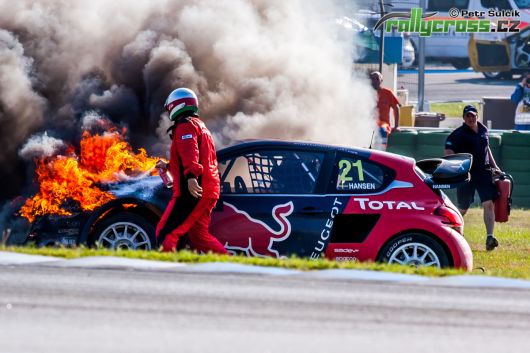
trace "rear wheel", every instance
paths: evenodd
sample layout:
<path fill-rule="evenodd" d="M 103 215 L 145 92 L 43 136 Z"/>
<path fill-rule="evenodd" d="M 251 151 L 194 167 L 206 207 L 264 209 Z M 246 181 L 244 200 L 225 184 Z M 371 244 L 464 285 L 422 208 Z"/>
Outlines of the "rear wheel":
<path fill-rule="evenodd" d="M 421 266 L 431 266 L 440 268 L 450 266 L 448 256 L 444 249 L 433 239 L 426 235 L 414 233 L 409 233 L 398 236 L 385 245 L 381 252 L 378 260 L 382 262 L 420 267 Z"/>
<path fill-rule="evenodd" d="M 456 59 L 452 61 L 451 62 L 451 63 L 455 69 L 461 70 L 466 69 L 471 66 L 469 59 L 465 58 L 461 58 L 463 59 Z"/>
<path fill-rule="evenodd" d="M 153 225 L 149 223 L 146 219 L 139 215 L 127 212 L 124 212 L 113 215 L 99 224 L 94 232 L 89 245 L 95 246 L 99 248 L 135 250 L 150 250 L 156 248 L 156 240 L 155 229 Z"/>

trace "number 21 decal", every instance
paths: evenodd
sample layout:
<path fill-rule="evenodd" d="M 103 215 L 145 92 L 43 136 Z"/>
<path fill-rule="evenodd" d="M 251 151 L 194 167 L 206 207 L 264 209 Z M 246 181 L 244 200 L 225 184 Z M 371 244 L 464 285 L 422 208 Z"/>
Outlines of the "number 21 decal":
<path fill-rule="evenodd" d="M 364 180 L 362 161 L 360 160 L 353 162 L 347 159 L 339 160 L 338 166 L 339 166 L 340 173 L 339 177 L 340 183 L 344 183 L 348 182 L 353 181 L 352 175 L 350 177 L 350 172 L 353 167 L 357 168 L 358 181 L 363 182 Z"/>

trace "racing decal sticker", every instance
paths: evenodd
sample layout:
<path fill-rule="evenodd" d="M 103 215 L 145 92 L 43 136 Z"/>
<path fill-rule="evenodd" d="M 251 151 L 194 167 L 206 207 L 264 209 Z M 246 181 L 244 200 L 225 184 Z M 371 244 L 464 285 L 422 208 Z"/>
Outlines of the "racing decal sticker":
<path fill-rule="evenodd" d="M 294 208 L 293 201 L 286 202 L 288 203 L 276 205 L 272 210 L 272 216 L 274 220 L 278 225 L 280 229 L 275 230 L 262 221 L 251 217 L 247 212 L 240 210 L 235 206 L 226 202 L 222 202 L 225 207 L 224 213 L 235 223 L 238 224 L 238 228 L 244 230 L 244 237 L 234 237 L 230 229 L 225 230 L 231 234 L 225 234 L 221 227 L 220 231 L 216 232 L 215 236 L 224 241 L 224 246 L 230 253 L 243 252 L 248 256 L 266 257 L 267 256 L 279 258 L 281 257 L 278 251 L 272 248 L 275 242 L 281 242 L 287 239 L 291 234 L 291 224 L 288 217 L 293 212 Z"/>
<path fill-rule="evenodd" d="M 320 233 L 320 236 L 316 243 L 310 256 L 308 256 L 312 259 L 318 259 L 325 250 L 330 238 L 334 220 L 337 214 L 341 213 L 344 208 L 345 204 L 344 199 L 342 202 L 336 197 L 333 202 L 331 209 L 322 229 Z"/>
<path fill-rule="evenodd" d="M 362 161 L 358 160 L 354 162 L 348 159 L 341 159 L 338 163 L 339 172 L 339 176 L 337 182 L 337 189 L 342 190 L 352 190 L 358 188 L 362 188 L 363 184 L 365 186 L 364 189 L 366 189 L 366 185 L 364 182 L 364 177 L 363 172 Z M 349 175 L 351 170 L 353 173 L 353 167 L 357 172 L 355 175 L 355 183 L 353 175 Z M 375 189 L 375 183 L 373 188 Z"/>
<path fill-rule="evenodd" d="M 385 201 L 371 200 L 368 198 L 353 198 L 353 201 L 357 202 L 360 209 L 363 210 L 380 210 L 384 209 L 389 210 L 397 210 L 404 209 L 413 210 L 411 209 L 418 210 L 425 210 L 425 208 L 417 205 L 414 201 L 410 202 L 400 201 Z"/>
<path fill-rule="evenodd" d="M 354 183 L 350 182 L 348 183 L 344 183 L 340 184 L 340 188 L 337 189 L 341 190 L 376 190 L 377 188 L 376 184 L 374 183 Z"/>
<path fill-rule="evenodd" d="M 345 248 L 335 248 L 332 253 L 337 253 L 341 255 L 335 257 L 334 259 L 335 261 L 350 262 L 355 262 L 359 261 L 357 257 L 352 255 L 359 252 L 359 249 Z"/>
<path fill-rule="evenodd" d="M 384 177 L 384 172 L 380 167 L 373 163 L 353 158 L 349 156 L 339 160 L 336 166 L 338 176 L 336 182 L 336 187 L 337 191 L 360 191 L 360 193 L 367 193 L 362 191 L 379 189 L 382 185 Z"/>

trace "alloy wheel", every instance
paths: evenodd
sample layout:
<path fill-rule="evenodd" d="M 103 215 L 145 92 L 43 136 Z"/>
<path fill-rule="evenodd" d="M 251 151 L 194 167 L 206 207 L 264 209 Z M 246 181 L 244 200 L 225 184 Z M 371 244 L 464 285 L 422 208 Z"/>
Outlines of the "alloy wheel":
<path fill-rule="evenodd" d="M 440 268 L 441 266 L 440 260 L 436 254 L 431 248 L 424 244 L 420 243 L 408 243 L 401 246 L 394 251 L 387 263 L 395 263 L 403 265 L 409 265 L 418 267 L 421 266 L 434 266 Z"/>
<path fill-rule="evenodd" d="M 128 222 L 118 222 L 112 224 L 105 229 L 98 238 L 97 245 L 100 248 L 135 250 L 148 250 L 152 248 L 151 242 L 145 230 L 136 224 Z"/>

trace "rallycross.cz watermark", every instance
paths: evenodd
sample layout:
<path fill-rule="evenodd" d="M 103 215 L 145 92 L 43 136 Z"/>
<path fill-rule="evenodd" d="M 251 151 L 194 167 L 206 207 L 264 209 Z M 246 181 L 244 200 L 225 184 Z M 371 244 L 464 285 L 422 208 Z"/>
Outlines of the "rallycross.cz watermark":
<path fill-rule="evenodd" d="M 374 26 L 374 31 L 384 24 L 386 33 L 396 30 L 401 33 L 405 32 L 418 34 L 425 37 L 430 36 L 434 33 L 448 33 L 452 27 L 456 33 L 493 33 L 497 32 L 506 33 L 518 33 L 520 21 L 514 19 L 505 17 L 519 17 L 519 11 L 515 10 L 500 10 L 490 9 L 487 11 L 474 11 L 462 10 L 455 8 L 450 8 L 449 13 L 450 19 L 433 17 L 439 12 L 423 13 L 422 8 L 412 8 L 410 13 L 402 12 L 395 12 L 384 15 Z M 492 18 L 485 19 L 486 15 Z M 504 17 L 501 19 L 496 19 L 500 17 Z"/>

